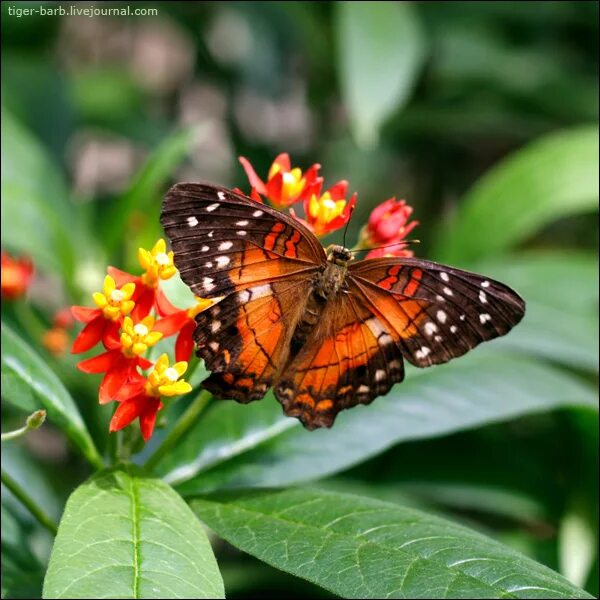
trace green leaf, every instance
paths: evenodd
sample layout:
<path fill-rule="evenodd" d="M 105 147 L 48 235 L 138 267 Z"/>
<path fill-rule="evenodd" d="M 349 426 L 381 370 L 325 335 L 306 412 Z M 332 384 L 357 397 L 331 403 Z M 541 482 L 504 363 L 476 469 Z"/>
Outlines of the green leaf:
<path fill-rule="evenodd" d="M 339 2 L 337 6 L 336 32 L 338 45 L 338 57 L 342 95 L 348 111 L 355 140 L 362 146 L 373 146 L 377 142 L 379 130 L 384 119 L 407 101 L 413 88 L 425 55 L 425 43 L 418 17 L 412 5 L 407 2 Z"/>
<path fill-rule="evenodd" d="M 77 228 L 73 224 L 73 211 L 65 185 L 57 166 L 53 164 L 40 143 L 2 107 L 2 127 L 1 140 L 2 152 L 1 187 L 2 198 L 1 209 L 1 225 L 2 245 L 16 253 L 24 253 L 30 255 L 38 266 L 59 273 L 70 272 L 74 266 L 73 233 Z M 35 232 L 34 236 L 23 232 Z"/>
<path fill-rule="evenodd" d="M 592 598 L 588 594 L 548 568 L 493 540 L 465 527 L 414 509 L 362 497 L 314 490 L 288 490 L 284 491 L 244 492 L 230 496 L 193 500 L 191 505 L 203 521 L 219 535 L 238 548 L 278 568 L 315 583 L 343 597 L 358 598 Z"/>
<path fill-rule="evenodd" d="M 497 346 L 527 352 L 580 369 L 598 372 L 598 263 L 595 255 L 563 251 L 559 254 L 551 252 L 531 253 L 500 260 L 490 260 L 474 265 L 473 269 L 497 279 L 511 286 L 521 294 L 527 303 L 526 315 L 521 323 L 507 336 L 495 342 Z"/>
<path fill-rule="evenodd" d="M 40 598 L 44 572 L 44 568 L 39 559 L 32 550 L 31 544 L 26 527 L 10 510 L 2 501 L 1 514 L 2 527 L 1 532 L 2 544 L 1 563 L 2 569 L 1 598 Z"/>
<path fill-rule="evenodd" d="M 68 501 L 61 521 L 44 583 L 44 598 L 96 598 L 100 597 L 121 598 L 224 598 L 223 583 L 208 539 L 201 525 L 184 501 L 164 482 L 147 477 L 137 469 L 130 468 L 101 471 L 74 491 Z"/>
<path fill-rule="evenodd" d="M 525 240 L 545 226 L 563 217 L 597 210 L 599 194 L 598 143 L 598 127 L 586 126 L 548 135 L 535 141 L 506 158 L 486 173 L 475 185 L 460 204 L 452 226 L 440 234 L 435 255 L 446 262 L 462 262 L 496 254 Z"/>
<path fill-rule="evenodd" d="M 226 401 L 214 404 L 174 451 L 158 464 L 158 471 L 184 495 L 222 488 L 282 486 L 330 475 L 368 458 L 401 441 L 438 436 L 459 430 L 476 427 L 526 414 L 550 410 L 560 406 L 581 405 L 596 406 L 596 391 L 572 376 L 526 357 L 510 357 L 481 348 L 477 352 L 451 364 L 420 371 L 411 368 L 404 382 L 369 406 L 361 406 L 342 412 L 331 430 L 305 431 L 296 420 L 283 416 L 281 407 L 271 398 L 245 406 Z"/>
<path fill-rule="evenodd" d="M 3 388 L 2 393 L 3 398 L 22 408 L 21 398 L 11 395 L 19 392 L 25 386 L 29 387 L 41 405 L 47 410 L 48 420 L 62 429 L 74 444 L 78 446 L 89 462 L 98 468 L 102 468 L 103 462 L 89 434 L 73 400 L 59 379 L 38 354 L 6 324 L 1 322 L 1 364 L 3 379 L 6 373 L 13 382 L 7 390 Z M 19 380 L 19 385 L 14 385 L 14 379 Z"/>
<path fill-rule="evenodd" d="M 142 214 L 155 208 L 157 223 L 160 204 L 159 199 L 161 188 L 172 175 L 173 171 L 189 152 L 197 131 L 193 128 L 188 128 L 174 133 L 163 141 L 148 159 L 137 175 L 130 187 L 111 207 L 107 212 L 105 220 L 107 227 L 104 238 L 108 251 L 112 250 L 123 241 L 123 237 L 130 226 L 130 218 L 135 211 Z"/>

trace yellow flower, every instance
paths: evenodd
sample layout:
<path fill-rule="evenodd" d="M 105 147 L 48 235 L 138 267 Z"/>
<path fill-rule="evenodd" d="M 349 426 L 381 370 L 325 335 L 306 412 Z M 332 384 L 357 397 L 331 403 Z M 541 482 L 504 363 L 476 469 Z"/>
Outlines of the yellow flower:
<path fill-rule="evenodd" d="M 188 363 L 184 361 L 178 362 L 169 367 L 169 360 L 166 354 L 162 354 L 156 362 L 153 369 L 148 376 L 145 392 L 149 395 L 158 397 L 162 396 L 172 397 L 190 392 L 192 388 L 190 384 L 180 379 L 187 369 Z"/>
<path fill-rule="evenodd" d="M 326 226 L 337 217 L 343 213 L 347 202 L 344 199 L 340 200 L 333 200 L 329 192 L 326 192 L 318 199 L 314 193 L 311 197 L 309 204 L 309 215 L 312 220 L 322 226 Z"/>
<path fill-rule="evenodd" d="M 177 270 L 173 262 L 173 251 L 167 253 L 165 240 L 161 238 L 156 242 L 151 251 L 141 248 L 138 249 L 138 259 L 142 268 L 146 271 L 141 277 L 142 283 L 148 287 L 157 287 L 160 279 L 167 280 L 176 274 Z"/>
<path fill-rule="evenodd" d="M 135 283 L 128 283 L 117 289 L 115 280 L 109 274 L 104 278 L 103 292 L 94 292 L 93 299 L 95 303 L 102 311 L 104 318 L 115 321 L 121 317 L 129 314 L 133 309 L 135 304 L 131 299 L 135 289 Z"/>
<path fill-rule="evenodd" d="M 123 353 L 130 358 L 141 355 L 146 352 L 148 348 L 154 345 L 163 337 L 163 333 L 156 331 L 152 331 L 155 321 L 154 317 L 148 315 L 140 322 L 134 325 L 133 320 L 129 317 L 125 317 L 123 322 L 121 335 L 120 339 Z"/>
<path fill-rule="evenodd" d="M 215 299 L 206 299 L 196 296 L 195 295 L 196 304 L 187 310 L 187 314 L 190 319 L 194 319 L 196 315 L 205 310 L 211 306 L 215 303 Z"/>
<path fill-rule="evenodd" d="M 272 180 L 277 173 L 282 172 L 281 199 L 282 204 L 286 205 L 291 201 L 289 200 L 298 198 L 304 189 L 306 184 L 306 181 L 300 168 L 293 168 L 289 171 L 283 170 L 281 165 L 275 161 L 271 167 L 268 174 L 268 181 Z"/>

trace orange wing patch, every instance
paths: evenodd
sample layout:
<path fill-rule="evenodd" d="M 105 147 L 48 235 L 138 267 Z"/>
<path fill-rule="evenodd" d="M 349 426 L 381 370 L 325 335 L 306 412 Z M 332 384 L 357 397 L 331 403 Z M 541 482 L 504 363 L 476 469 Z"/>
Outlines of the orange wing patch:
<path fill-rule="evenodd" d="M 198 326 L 194 334 L 199 356 L 205 360 L 207 368 L 212 371 L 212 375 L 202 383 L 204 387 L 220 398 L 232 398 L 243 403 L 262 398 L 272 384 L 278 365 L 283 364 L 289 351 L 289 341 L 295 325 L 295 310 L 284 316 L 282 305 L 298 306 L 298 302 L 294 305 L 292 296 L 301 293 L 306 284 L 299 281 L 265 284 L 238 291 L 197 316 Z"/>
<path fill-rule="evenodd" d="M 347 296 L 339 296 L 327 306 L 321 318 L 321 324 L 311 335 L 304 347 L 285 369 L 280 381 L 276 384 L 275 393 L 288 415 L 298 417 L 308 429 L 331 426 L 340 410 L 362 403 L 368 403 L 379 395 L 387 393 L 392 384 L 402 380 L 404 373 L 401 353 L 381 321 L 362 305 Z M 333 328 L 333 333 L 327 334 L 327 327 Z"/>

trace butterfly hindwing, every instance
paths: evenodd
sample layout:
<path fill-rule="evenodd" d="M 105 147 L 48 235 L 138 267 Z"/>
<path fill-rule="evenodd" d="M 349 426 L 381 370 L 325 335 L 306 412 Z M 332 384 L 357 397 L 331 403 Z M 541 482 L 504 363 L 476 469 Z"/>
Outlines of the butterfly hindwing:
<path fill-rule="evenodd" d="M 292 279 L 251 287 L 231 294 L 226 298 L 198 315 L 196 319 L 198 325 L 194 334 L 199 356 L 204 359 L 206 366 L 213 373 L 202 385 L 219 398 L 232 398 L 240 402 L 245 403 L 262 398 L 273 383 L 280 366 L 286 363 L 290 347 L 290 340 L 300 316 L 301 305 L 295 300 L 308 296 L 309 284 L 306 280 Z"/>
<path fill-rule="evenodd" d="M 525 306 L 523 300 L 512 290 L 503 284 L 477 274 L 423 260 L 408 258 L 384 258 L 362 261 L 350 265 L 350 275 L 373 310 L 395 330 L 404 355 L 410 362 L 420 367 L 443 363 L 464 354 L 480 343 L 505 334 L 523 318 Z"/>
<path fill-rule="evenodd" d="M 387 393 L 393 384 L 402 381 L 404 374 L 402 355 L 383 322 L 355 297 L 350 293 L 338 295 L 326 304 L 318 326 L 314 329 L 302 349 L 285 368 L 280 381 L 276 384 L 275 393 L 288 415 L 298 417 L 309 430 L 318 427 L 330 427 L 339 411 L 360 404 L 367 404 L 379 395 Z"/>
<path fill-rule="evenodd" d="M 161 214 L 161 222 L 172 244 L 176 265 L 183 279 L 199 297 L 216 298 L 232 292 L 295 275 L 311 276 L 326 259 L 323 249 L 314 235 L 301 224 L 281 212 L 223 188 L 202 183 L 182 183 L 172 187 L 166 196 Z"/>

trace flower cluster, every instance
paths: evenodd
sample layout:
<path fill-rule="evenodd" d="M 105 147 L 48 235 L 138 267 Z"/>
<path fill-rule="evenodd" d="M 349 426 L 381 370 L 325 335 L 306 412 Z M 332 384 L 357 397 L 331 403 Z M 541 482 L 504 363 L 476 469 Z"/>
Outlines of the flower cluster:
<path fill-rule="evenodd" d="M 266 181 L 262 180 L 256 173 L 249 161 L 243 157 L 239 159 L 245 171 L 251 186 L 250 197 L 259 202 L 267 200 L 280 210 L 287 208 L 292 216 L 301 222 L 318 236 L 323 236 L 343 227 L 348 223 L 356 202 L 356 193 L 348 198 L 348 182 L 342 179 L 324 192 L 323 187 L 324 180 L 319 174 L 320 164 L 314 164 L 304 172 L 299 167 L 292 167 L 289 155 L 284 153 L 278 156 L 269 169 Z M 358 249 L 370 250 L 366 258 L 373 258 L 385 256 L 411 256 L 414 254 L 407 247 L 406 236 L 418 225 L 417 221 L 408 222 L 413 210 L 404 200 L 398 201 L 393 197 L 380 204 L 372 211 L 367 224 L 361 232 Z M 304 216 L 297 215 L 292 205 L 302 202 Z"/>
<path fill-rule="evenodd" d="M 144 273 L 134 275 L 109 266 L 102 291 L 92 294 L 95 307 L 73 306 L 71 310 L 74 318 L 85 324 L 73 343 L 72 353 L 86 352 L 98 344 L 103 345 L 104 351 L 77 364 L 78 369 L 86 373 L 104 373 L 99 389 L 99 402 L 105 404 L 115 400 L 118 404 L 110 423 L 110 431 L 118 431 L 138 418 L 143 439 L 148 440 L 152 435 L 158 412 L 165 406 L 161 398 L 179 395 L 191 391 L 191 386 L 181 378 L 186 371 L 193 347 L 194 315 L 212 304 L 209 300 L 197 299 L 196 305 L 187 309 L 180 309 L 172 305 L 161 288 L 161 282 L 174 276 L 177 271 L 173 263 L 173 252 L 166 252 L 166 242 L 160 238 L 151 250 L 139 249 L 137 257 Z M 169 366 L 168 354 L 163 354 L 154 363 L 145 356 L 160 339 L 177 334 L 175 364 Z"/>

